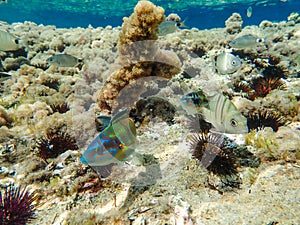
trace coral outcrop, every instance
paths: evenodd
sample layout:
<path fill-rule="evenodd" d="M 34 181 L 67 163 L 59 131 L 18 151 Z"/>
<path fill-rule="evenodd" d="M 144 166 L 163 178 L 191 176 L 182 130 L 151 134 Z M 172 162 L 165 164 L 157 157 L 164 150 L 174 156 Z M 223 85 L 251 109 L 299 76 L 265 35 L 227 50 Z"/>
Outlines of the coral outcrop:
<path fill-rule="evenodd" d="M 139 1 L 136 6 L 132 15 L 128 18 L 125 17 L 124 20 L 119 38 L 118 48 L 119 52 L 119 70 L 114 71 L 106 81 L 100 93 L 98 102 L 101 110 L 105 109 L 110 111 L 117 105 L 114 101 L 122 88 L 140 78 L 151 76 L 160 76 L 170 78 L 174 75 L 180 72 L 181 64 L 179 59 L 175 53 L 169 51 L 159 50 L 159 46 L 155 41 L 158 37 L 158 26 L 165 20 L 164 9 L 155 5 L 148 1 Z"/>
<path fill-rule="evenodd" d="M 233 13 L 225 22 L 226 28 L 226 32 L 230 34 L 236 34 L 240 32 L 241 32 L 242 28 L 243 21 L 241 15 L 237 13 Z"/>

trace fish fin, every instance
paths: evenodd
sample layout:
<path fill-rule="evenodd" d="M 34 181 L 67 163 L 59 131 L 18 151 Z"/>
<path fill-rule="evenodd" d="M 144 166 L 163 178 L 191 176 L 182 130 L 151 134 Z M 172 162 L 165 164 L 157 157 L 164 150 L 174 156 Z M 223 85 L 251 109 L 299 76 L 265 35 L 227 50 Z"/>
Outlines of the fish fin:
<path fill-rule="evenodd" d="M 204 118 L 204 120 L 210 123 L 212 123 L 212 119 L 213 120 L 211 111 L 207 108 L 205 107 L 204 106 L 201 110 L 202 115 Z"/>
<path fill-rule="evenodd" d="M 127 108 L 123 110 L 118 112 L 112 117 L 111 122 L 112 123 L 116 123 L 121 120 L 128 117 L 129 119 L 129 114 L 127 110 Z"/>
<path fill-rule="evenodd" d="M 186 20 L 187 22 L 188 18 L 187 16 L 184 20 L 185 21 L 179 22 L 179 26 L 177 27 L 184 28 L 188 28 L 187 24 L 186 26 Z"/>
<path fill-rule="evenodd" d="M 112 171 L 113 166 L 117 165 L 115 164 L 117 163 L 111 163 L 111 164 L 103 166 L 92 166 L 93 170 L 103 179 L 107 178 L 110 175 Z"/>
<path fill-rule="evenodd" d="M 99 116 L 96 118 L 96 122 L 98 126 L 97 125 L 97 130 L 100 131 L 104 130 L 107 126 L 108 127 L 111 121 L 111 116 Z"/>
<path fill-rule="evenodd" d="M 27 33 L 27 35 L 25 35 L 25 37 L 21 40 L 22 46 L 23 44 L 27 52 L 31 50 L 29 47 L 29 43 L 28 45 L 29 41 L 28 42 L 29 37 Z"/>

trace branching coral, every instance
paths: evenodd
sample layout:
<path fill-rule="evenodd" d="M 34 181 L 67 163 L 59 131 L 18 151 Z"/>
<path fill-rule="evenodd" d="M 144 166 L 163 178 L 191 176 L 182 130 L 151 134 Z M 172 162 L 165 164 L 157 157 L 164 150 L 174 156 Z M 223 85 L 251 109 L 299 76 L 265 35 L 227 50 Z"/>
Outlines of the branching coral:
<path fill-rule="evenodd" d="M 159 50 L 159 47 L 155 41 L 158 37 L 158 25 L 163 22 L 165 18 L 164 13 L 164 9 L 155 5 L 148 1 L 139 1 L 136 6 L 133 13 L 129 18 L 125 18 L 122 27 L 122 32 L 120 33 L 118 46 L 119 52 L 119 70 L 113 72 L 106 81 L 99 95 L 98 102 L 101 109 L 105 109 L 111 111 L 116 104 L 115 100 L 121 90 L 127 85 L 141 78 L 151 76 L 160 76 L 170 78 L 181 71 L 181 63 L 176 54 L 170 51 L 163 50 Z M 128 96 L 129 99 L 132 96 Z"/>

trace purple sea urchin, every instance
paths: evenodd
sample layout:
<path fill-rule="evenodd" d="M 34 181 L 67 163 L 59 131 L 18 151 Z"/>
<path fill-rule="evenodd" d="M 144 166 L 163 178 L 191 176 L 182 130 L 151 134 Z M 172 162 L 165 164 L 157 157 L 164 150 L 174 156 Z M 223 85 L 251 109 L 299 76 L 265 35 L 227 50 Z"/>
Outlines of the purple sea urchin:
<path fill-rule="evenodd" d="M 0 225 L 24 225 L 28 222 L 34 219 L 34 213 L 37 206 L 36 199 L 37 201 L 38 197 L 33 191 L 32 193 L 28 192 L 26 188 L 17 187 L 12 184 L 6 188 L 4 197 L 0 191 Z"/>
<path fill-rule="evenodd" d="M 67 133 L 62 131 L 58 131 L 56 132 L 47 132 L 46 135 L 37 141 L 37 148 L 39 157 L 40 157 L 46 161 L 49 158 L 54 158 L 66 151 L 69 150 L 77 150 L 78 148 L 77 143 L 76 145 L 76 140 Z"/>
<path fill-rule="evenodd" d="M 224 139 L 222 134 L 212 133 L 199 133 L 201 134 L 196 134 L 191 138 L 190 142 L 190 146 L 191 152 L 193 157 L 200 161 L 203 166 L 209 171 L 216 175 L 223 176 L 232 175 L 237 173 L 235 158 L 232 152 L 226 151 L 226 152 L 222 150 L 223 144 Z"/>

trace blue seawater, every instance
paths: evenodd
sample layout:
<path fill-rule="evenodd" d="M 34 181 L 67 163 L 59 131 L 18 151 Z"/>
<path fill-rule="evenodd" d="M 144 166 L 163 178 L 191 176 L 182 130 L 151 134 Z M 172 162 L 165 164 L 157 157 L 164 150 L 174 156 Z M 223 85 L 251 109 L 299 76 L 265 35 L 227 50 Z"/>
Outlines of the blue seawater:
<path fill-rule="evenodd" d="M 97 0 L 76 0 L 64 1 L 60 0 L 46 1 L 33 0 L 31 1 L 7 0 L 7 3 L 0 3 L 0 21 L 5 21 L 9 23 L 18 22 L 31 21 L 39 24 L 50 25 L 54 25 L 59 28 L 82 27 L 86 27 L 90 24 L 94 27 L 111 25 L 112 27 L 122 25 L 122 18 L 131 14 L 138 0 L 121 1 L 123 0 Z M 166 14 L 172 13 L 176 13 L 180 15 L 182 19 L 186 19 L 186 23 L 189 28 L 194 27 L 201 29 L 207 29 L 219 27 L 224 27 L 224 22 L 233 12 L 237 12 L 242 15 L 244 22 L 244 26 L 249 25 L 257 25 L 263 20 L 268 20 L 275 22 L 286 20 L 287 16 L 292 12 L 300 12 L 300 0 L 209 0 L 186 1 L 180 0 L 152 0 L 154 4 L 161 6 L 166 10 Z M 246 15 L 246 10 L 250 5 L 253 9 L 253 14 L 249 19 Z"/>

